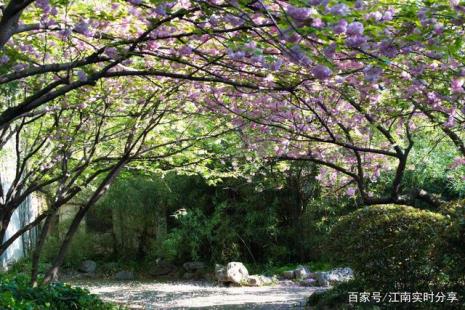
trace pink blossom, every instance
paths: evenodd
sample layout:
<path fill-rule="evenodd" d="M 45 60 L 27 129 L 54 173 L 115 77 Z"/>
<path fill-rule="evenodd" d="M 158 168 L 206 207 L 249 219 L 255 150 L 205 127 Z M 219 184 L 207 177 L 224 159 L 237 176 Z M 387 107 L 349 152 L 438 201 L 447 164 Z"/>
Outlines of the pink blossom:
<path fill-rule="evenodd" d="M 35 0 L 35 5 L 39 8 L 43 10 L 44 12 L 48 13 L 50 10 L 51 9 L 50 4 L 48 0 L 37 0 L 36 2 Z"/>
<path fill-rule="evenodd" d="M 457 167 L 465 165 L 465 157 L 459 157 L 455 159 L 454 159 L 453 163 L 449 166 L 449 168 L 454 169 L 458 168 Z"/>
<path fill-rule="evenodd" d="M 336 4 L 328 9 L 328 12 L 332 14 L 337 15 L 344 16 L 351 12 L 350 11 L 349 7 L 345 4 L 341 3 L 337 4 Z"/>
<path fill-rule="evenodd" d="M 354 36 L 349 36 L 345 41 L 347 46 L 353 48 L 359 48 L 363 46 L 367 41 L 367 39 L 365 36 L 361 35 L 352 35 Z"/>
<path fill-rule="evenodd" d="M 394 11 L 392 9 L 388 9 L 390 10 L 385 11 L 383 15 L 383 18 L 381 18 L 385 21 L 390 21 L 392 20 L 394 15 Z"/>
<path fill-rule="evenodd" d="M 455 126 L 456 121 L 455 116 L 456 118 L 456 110 L 454 107 L 450 112 L 447 122 L 443 125 L 449 128 L 451 128 Z"/>
<path fill-rule="evenodd" d="M 369 82 L 373 83 L 377 82 L 381 75 L 383 71 L 381 68 L 368 65 L 363 71 L 365 75 L 365 79 Z"/>
<path fill-rule="evenodd" d="M 355 196 L 356 193 L 356 189 L 352 187 L 348 187 L 346 191 L 346 193 L 347 195 L 352 197 Z"/>
<path fill-rule="evenodd" d="M 358 22 L 351 22 L 347 27 L 347 35 L 352 36 L 358 35 L 362 35 L 364 31 L 364 27 L 362 23 Z"/>
<path fill-rule="evenodd" d="M 0 58 L 0 64 L 3 64 L 1 65 L 8 63 L 10 59 L 7 55 L 2 55 Z"/>
<path fill-rule="evenodd" d="M 293 19 L 297 21 L 304 21 L 310 18 L 311 14 L 314 13 L 314 9 L 308 8 L 302 8 L 291 6 L 290 5 L 287 9 L 287 14 Z"/>
<path fill-rule="evenodd" d="M 316 28 L 321 28 L 325 26 L 325 25 L 324 21 L 320 18 L 314 18 L 312 22 L 312 26 Z"/>
<path fill-rule="evenodd" d="M 463 87 L 465 80 L 464 78 L 456 78 L 451 81 L 451 89 L 452 93 L 464 93 L 465 91 Z"/>
<path fill-rule="evenodd" d="M 318 65 L 314 67 L 313 67 L 311 71 L 315 78 L 320 80 L 324 80 L 329 78 L 332 74 L 332 70 L 327 67 L 323 65 Z"/>
<path fill-rule="evenodd" d="M 346 20 L 342 19 L 333 27 L 333 32 L 337 34 L 341 34 L 346 32 L 348 24 L 348 22 Z"/>
<path fill-rule="evenodd" d="M 383 14 L 381 12 L 377 11 L 373 12 L 372 12 L 366 15 L 366 19 L 371 19 L 375 21 L 379 21 L 383 18 Z"/>
<path fill-rule="evenodd" d="M 86 22 L 82 20 L 77 24 L 75 25 L 74 30 L 75 32 L 88 36 L 92 35 L 89 29 L 89 24 Z"/>
<path fill-rule="evenodd" d="M 185 45 L 181 47 L 179 51 L 180 55 L 185 56 L 192 54 L 192 48 L 190 46 L 186 45 Z"/>
<path fill-rule="evenodd" d="M 109 47 L 105 49 L 105 54 L 109 57 L 114 59 L 118 57 L 119 56 L 118 51 L 115 47 Z"/>
<path fill-rule="evenodd" d="M 80 70 L 76 73 L 77 75 L 79 80 L 81 81 L 85 81 L 87 79 L 87 75 L 84 71 Z"/>

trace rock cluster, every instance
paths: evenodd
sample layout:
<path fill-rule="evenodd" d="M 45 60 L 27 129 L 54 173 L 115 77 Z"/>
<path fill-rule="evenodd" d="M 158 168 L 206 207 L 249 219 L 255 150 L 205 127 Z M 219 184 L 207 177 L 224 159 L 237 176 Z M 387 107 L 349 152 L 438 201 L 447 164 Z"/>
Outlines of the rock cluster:
<path fill-rule="evenodd" d="M 292 285 L 297 284 L 301 286 L 317 286 L 326 287 L 353 279 L 353 272 L 351 268 L 338 268 L 327 271 L 311 272 L 309 268 L 300 264 L 295 269 L 283 271 L 279 276 L 279 283 L 283 283 L 288 282 Z M 216 265 L 215 270 L 214 277 L 219 283 L 227 286 L 231 285 L 236 286 L 260 286 L 271 285 L 278 282 L 278 277 L 274 276 L 270 277 L 262 275 L 250 275 L 244 264 L 240 262 L 230 262 L 225 265 Z M 184 273 L 182 279 L 189 280 L 200 280 L 202 279 L 213 280 L 213 274 L 207 272 L 207 266 L 202 262 L 197 262 L 187 262 L 183 264 Z M 177 267 L 169 262 L 161 261 L 157 261 L 153 268 L 147 272 L 152 276 L 157 276 L 172 275 L 177 273 Z M 85 260 L 81 264 L 78 270 L 82 277 L 95 277 L 97 266 L 96 262 L 89 260 Z M 134 280 L 135 276 L 132 271 L 122 270 L 113 275 L 115 280 L 124 281 Z"/>
<path fill-rule="evenodd" d="M 337 268 L 330 271 L 324 272 L 315 272 L 314 275 L 315 279 L 316 279 L 319 286 L 327 286 L 342 282 L 346 282 L 354 278 L 353 273 L 353 272 L 351 268 L 345 267 L 347 268 Z"/>
<path fill-rule="evenodd" d="M 215 275 L 218 282 L 225 285 L 244 286 L 260 286 L 269 285 L 273 283 L 275 279 L 262 275 L 250 275 L 247 269 L 242 262 L 229 262 L 226 266 L 220 265 L 215 265 Z"/>
<path fill-rule="evenodd" d="M 336 283 L 345 282 L 353 278 L 353 272 L 351 268 L 337 268 L 329 271 L 311 272 L 307 267 L 303 266 L 299 266 L 293 270 L 284 271 L 280 276 L 284 279 L 298 281 L 299 284 L 303 286 L 322 286 L 324 287 L 336 284 Z"/>

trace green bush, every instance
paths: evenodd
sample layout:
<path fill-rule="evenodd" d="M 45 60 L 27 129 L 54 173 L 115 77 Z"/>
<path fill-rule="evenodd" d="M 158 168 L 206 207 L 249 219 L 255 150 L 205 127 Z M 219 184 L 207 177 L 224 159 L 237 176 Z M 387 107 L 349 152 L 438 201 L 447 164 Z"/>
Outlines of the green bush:
<path fill-rule="evenodd" d="M 456 303 L 430 303 L 423 302 L 419 303 L 409 302 L 405 302 L 401 303 L 397 302 L 389 302 L 389 298 L 383 300 L 383 296 L 377 303 L 371 297 L 370 301 L 366 302 L 349 303 L 349 296 L 354 293 L 358 294 L 363 292 L 372 293 L 375 291 L 367 291 L 365 283 L 356 279 L 338 284 L 330 289 L 323 291 L 317 291 L 310 296 L 307 301 L 307 305 L 309 309 L 324 310 L 331 310 L 335 309 L 340 310 L 347 310 L 351 309 L 362 310 L 401 310 L 412 310 L 416 309 L 421 310 L 454 309 L 464 309 L 463 305 Z M 435 293 L 442 292 L 447 292 L 439 287 L 432 287 L 430 291 Z M 381 292 L 384 293 L 391 293 L 389 292 Z"/>
<path fill-rule="evenodd" d="M 184 214 L 179 214 L 176 216 L 179 221 L 179 226 L 175 228 L 169 233 L 159 249 L 159 255 L 168 260 L 175 261 L 180 263 L 185 260 L 201 260 L 205 259 L 205 253 L 209 248 L 208 239 L 211 232 L 204 214 L 199 209 L 195 209 Z"/>
<path fill-rule="evenodd" d="M 329 249 L 334 261 L 347 263 L 353 268 L 357 279 L 365 283 L 365 289 L 372 289 L 379 291 L 399 290 L 414 291 L 429 288 L 439 275 L 432 258 L 434 243 L 438 235 L 442 234 L 448 223 L 446 217 L 440 214 L 399 205 L 377 205 L 363 208 L 341 218 L 331 231 Z"/>
<path fill-rule="evenodd" d="M 104 302 L 95 295 L 91 294 L 86 290 L 81 288 L 75 287 L 60 283 L 32 288 L 29 284 L 28 277 L 18 276 L 11 279 L 1 275 L 0 280 L 0 309 L 28 310 L 32 309 L 37 310 L 45 309 L 56 310 L 78 310 L 82 309 L 97 310 L 104 310 L 121 309 L 118 307 Z"/>
<path fill-rule="evenodd" d="M 315 261 L 327 261 L 332 254 L 325 251 L 325 246 L 328 242 L 329 235 L 332 228 L 340 217 L 350 213 L 353 209 L 350 204 L 351 202 L 344 197 L 331 196 L 312 200 L 307 206 L 300 219 L 294 227 L 294 236 L 292 239 L 299 243 L 296 247 L 301 249 L 305 255 L 299 260 L 304 261 L 310 260 Z"/>
<path fill-rule="evenodd" d="M 97 260 L 111 251 L 111 238 L 106 234 L 98 234 L 86 233 L 83 229 L 79 229 L 73 238 L 70 246 L 65 256 L 64 262 L 63 266 L 77 268 L 83 260 L 90 259 Z M 59 227 L 60 233 L 51 235 L 48 236 L 44 245 L 42 257 L 41 255 L 42 262 L 49 262 L 53 260 L 61 246 L 64 234 L 64 229 L 68 227 L 68 223 L 60 223 Z"/>

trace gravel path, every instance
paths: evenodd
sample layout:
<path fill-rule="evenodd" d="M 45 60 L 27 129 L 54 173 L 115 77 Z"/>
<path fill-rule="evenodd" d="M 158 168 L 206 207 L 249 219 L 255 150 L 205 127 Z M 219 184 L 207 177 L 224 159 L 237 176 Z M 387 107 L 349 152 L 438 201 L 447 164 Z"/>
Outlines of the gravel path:
<path fill-rule="evenodd" d="M 189 309 L 193 308 L 212 309 L 303 309 L 306 298 L 319 288 L 312 287 L 302 287 L 287 283 L 281 283 L 273 286 L 261 287 L 220 287 L 209 284 L 189 282 L 174 282 L 168 283 L 154 282 L 125 282 L 94 281 L 90 282 L 77 282 L 73 284 L 89 289 L 92 293 L 100 295 L 105 300 L 125 305 L 132 309 Z"/>

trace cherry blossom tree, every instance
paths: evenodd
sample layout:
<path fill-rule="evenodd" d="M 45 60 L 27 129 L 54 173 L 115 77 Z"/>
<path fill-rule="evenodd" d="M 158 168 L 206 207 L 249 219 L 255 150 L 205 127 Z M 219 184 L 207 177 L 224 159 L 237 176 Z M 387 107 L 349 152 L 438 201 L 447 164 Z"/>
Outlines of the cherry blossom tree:
<path fill-rule="evenodd" d="M 120 170 L 141 157 L 153 158 L 168 157 L 206 137 L 217 134 L 217 129 L 195 132 L 181 138 L 179 129 L 208 115 L 208 121 L 225 130 L 237 130 L 245 147 L 262 159 L 312 161 L 320 166 L 320 182 L 360 199 L 362 205 L 394 203 L 415 205 L 417 198 L 436 206 L 441 200 L 420 188 L 404 188 L 403 180 L 411 151 L 423 126 L 431 127 L 454 144 L 458 153 L 454 166 L 465 164 L 465 145 L 463 141 L 465 67 L 463 63 L 463 25 L 465 21 L 465 5 L 458 1 L 414 1 L 258 0 L 100 1 L 37 1 L 8 1 L 3 5 L 0 23 L 0 144 L 3 148 L 13 141 L 24 146 L 15 150 L 18 161 L 15 182 L 9 191 L 2 190 L 1 239 L 13 209 L 32 192 L 45 189 L 52 193 L 52 211 L 73 198 L 89 183 L 97 184 L 73 222 L 46 281 L 50 281 L 55 275 L 77 226 L 87 211 L 100 197 Z M 382 173 L 394 176 L 383 194 L 375 195 L 372 189 Z M 45 213 L 28 229 L 50 216 Z"/>

